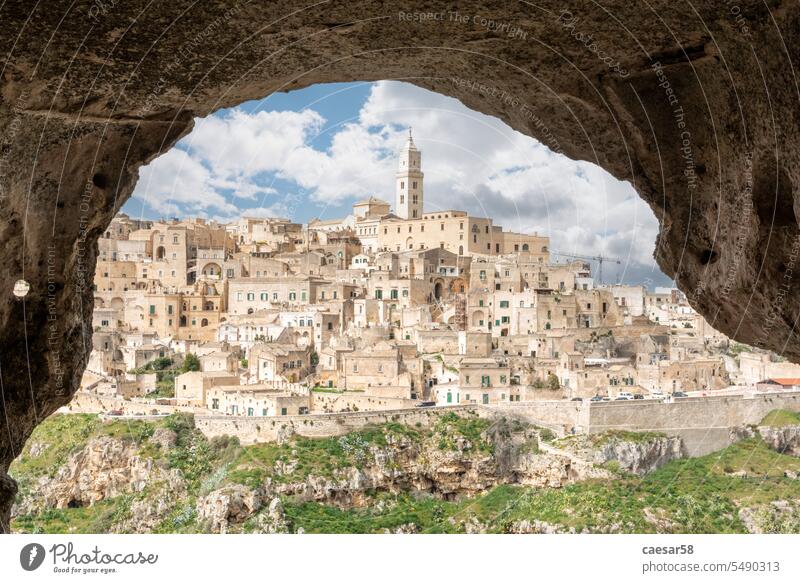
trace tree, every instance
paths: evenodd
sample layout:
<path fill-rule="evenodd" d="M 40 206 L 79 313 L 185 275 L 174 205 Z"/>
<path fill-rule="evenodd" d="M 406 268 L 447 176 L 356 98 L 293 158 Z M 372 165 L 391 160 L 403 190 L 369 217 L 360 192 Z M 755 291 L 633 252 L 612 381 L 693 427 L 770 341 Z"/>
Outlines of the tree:
<path fill-rule="evenodd" d="M 182 372 L 199 371 L 200 369 L 200 362 L 198 358 L 195 354 L 191 353 L 187 353 L 182 368 Z"/>
<path fill-rule="evenodd" d="M 552 390 L 557 390 L 560 388 L 560 384 L 558 379 L 556 375 L 555 375 L 551 373 L 548 376 L 548 388 Z"/>

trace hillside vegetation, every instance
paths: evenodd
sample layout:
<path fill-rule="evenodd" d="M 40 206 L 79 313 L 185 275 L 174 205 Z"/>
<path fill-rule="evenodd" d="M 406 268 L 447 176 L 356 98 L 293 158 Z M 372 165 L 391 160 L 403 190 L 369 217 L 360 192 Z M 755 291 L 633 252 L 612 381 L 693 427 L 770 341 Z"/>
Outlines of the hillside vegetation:
<path fill-rule="evenodd" d="M 307 532 L 336 533 L 411 532 L 672 532 L 677 533 L 800 532 L 800 459 L 777 452 L 756 434 L 710 456 L 654 462 L 650 471 L 642 463 L 665 449 L 666 435 L 617 433 L 592 438 L 576 449 L 573 438 L 553 442 L 550 432 L 514 421 L 461 417 L 448 413 L 432 429 L 388 423 L 337 437 L 312 439 L 295 436 L 285 442 L 242 446 L 233 437 L 207 439 L 195 428 L 191 415 L 174 415 L 158 421 L 102 421 L 93 415 L 57 415 L 39 425 L 10 471 L 21 487 L 12 525 L 14 531 L 29 533 L 157 532 Z M 596 453 L 583 460 L 592 445 L 609 455 L 610 448 L 623 448 L 622 462 L 596 464 Z M 764 421 L 785 423 L 787 417 L 778 411 Z M 628 467 L 631 451 L 642 454 Z"/>

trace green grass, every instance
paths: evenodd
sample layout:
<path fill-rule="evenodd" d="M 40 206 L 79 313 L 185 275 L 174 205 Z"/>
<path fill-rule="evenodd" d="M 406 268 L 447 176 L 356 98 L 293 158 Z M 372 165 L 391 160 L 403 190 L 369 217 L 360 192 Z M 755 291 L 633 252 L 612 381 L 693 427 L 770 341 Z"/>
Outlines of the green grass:
<path fill-rule="evenodd" d="M 739 518 L 739 507 L 758 507 L 769 532 L 797 532 L 800 522 L 795 518 L 784 519 L 770 510 L 769 503 L 776 500 L 800 500 L 800 481 L 783 477 L 786 470 L 800 473 L 800 459 L 771 450 L 758 436 L 700 458 L 676 460 L 643 477 L 618 472 L 614 478 L 585 481 L 557 489 L 500 485 L 473 499 L 443 500 L 421 492 L 363 492 L 366 506 L 348 509 L 290 497 L 282 498 L 290 531 L 349 533 L 383 532 L 413 522 L 420 532 L 463 532 L 467 523 L 478 521 L 489 532 L 506 532 L 520 520 L 539 520 L 578 530 L 600 531 L 615 523 L 620 532 L 733 533 L 746 529 Z M 11 473 L 19 482 L 22 492 L 33 496 L 32 488 L 39 476 L 50 476 L 93 437 L 106 435 L 138 445 L 140 455 L 149 455 L 170 468 L 179 468 L 187 483 L 187 491 L 155 528 L 155 532 L 201 532 L 194 507 L 197 497 L 230 482 L 256 489 L 269 477 L 276 483 L 302 482 L 310 476 L 332 477 L 347 467 L 363 467 L 370 462 L 373 448 L 383 448 L 399 440 L 449 449 L 456 447 L 457 438 L 469 441 L 471 451 L 484 455 L 492 452 L 492 439 L 531 427 L 447 413 L 439 418 L 432 429 L 410 427 L 397 423 L 369 426 L 341 437 L 314 439 L 296 436 L 285 442 L 241 446 L 235 438 L 224 437 L 208 440 L 195 428 L 192 416 L 174 415 L 158 421 L 120 420 L 104 423 L 92 415 L 56 415 L 38 427 L 30 441 L 49 444 L 38 457 L 30 457 L 30 443 L 23 456 L 12 464 Z M 13 529 L 18 532 L 86 533 L 106 532 L 129 516 L 131 502 L 139 497 L 159 495 L 156 485 L 140 493 L 124 495 L 82 508 L 53 509 L 14 518 Z M 177 434 L 177 444 L 167 453 L 148 440 L 157 427 L 167 427 Z M 661 436 L 655 433 L 612 432 L 597 438 L 642 441 Z M 236 528 L 246 532 L 255 528 L 256 516 Z M 770 422 L 785 422 L 787 412 L 773 412 Z M 659 525 L 648 520 L 648 516 L 658 516 Z"/>
<path fill-rule="evenodd" d="M 424 438 L 422 431 L 396 423 L 388 423 L 378 426 L 370 426 L 340 437 L 310 438 L 295 436 L 284 444 L 268 443 L 252 445 L 241 448 L 235 460 L 230 464 L 227 476 L 228 481 L 245 485 L 251 488 L 259 487 L 269 476 L 274 482 L 285 483 L 303 480 L 312 475 L 327 477 L 333 477 L 336 471 L 349 467 L 362 467 L 369 458 L 369 451 L 372 446 L 387 447 L 390 437 L 417 440 Z M 277 472 L 275 467 L 278 462 L 289 466 L 289 471 Z"/>
<path fill-rule="evenodd" d="M 307 532 L 380 532 L 410 522 L 417 524 L 421 532 L 461 532 L 464 523 L 474 518 L 484 525 L 488 532 L 508 532 L 513 522 L 538 520 L 560 525 L 565 529 L 598 531 L 617 523 L 620 532 L 729 533 L 746 532 L 738 516 L 739 506 L 767 506 L 772 500 L 791 500 L 800 498 L 800 482 L 783 477 L 783 470 L 800 470 L 800 460 L 773 451 L 759 439 L 751 439 L 731 446 L 720 452 L 700 458 L 672 461 L 660 469 L 642 478 L 626 475 L 609 480 L 590 480 L 555 489 L 548 488 L 538 489 L 509 485 L 497 486 L 482 496 L 458 501 L 446 501 L 402 495 L 392 498 L 393 505 L 389 511 L 377 513 L 373 507 L 345 510 L 317 503 L 283 500 L 292 530 L 302 528 Z M 648 514 L 664 520 L 659 526 L 647 520 Z M 750 477 L 744 478 L 729 474 L 745 470 Z M 774 529 L 786 531 L 787 525 L 783 523 Z M 788 521 L 788 528 L 795 528 L 796 522 Z M 374 500 L 387 500 L 387 494 Z"/>
<path fill-rule="evenodd" d="M 484 453 L 489 453 L 493 452 L 493 446 L 482 435 L 491 424 L 490 420 L 479 418 L 461 417 L 452 412 L 441 415 L 434 427 L 434 431 L 438 438 L 439 448 L 443 450 L 455 450 L 457 446 L 457 437 L 467 439 L 471 446 Z"/>
<path fill-rule="evenodd" d="M 40 533 L 55 534 L 86 534 L 108 532 L 111 526 L 123 517 L 129 508 L 129 498 L 125 496 L 120 496 L 115 498 L 102 501 L 90 506 L 77 508 L 49 509 L 40 513 L 16 517 L 12 522 L 12 528 L 14 532 L 36 534 Z"/>
<path fill-rule="evenodd" d="M 599 446 L 612 441 L 623 441 L 635 443 L 648 443 L 660 439 L 665 438 L 667 434 L 656 432 L 640 432 L 621 430 L 612 430 L 591 436 L 591 440 L 594 445 Z"/>
<path fill-rule="evenodd" d="M 760 425 L 775 427 L 781 427 L 791 425 L 800 425 L 800 414 L 787 410 L 779 409 L 769 412 L 762 420 Z"/>
<path fill-rule="evenodd" d="M 102 423 L 96 415 L 76 414 L 74 415 L 55 415 L 36 427 L 28 441 L 20 457 L 10 465 L 9 474 L 18 481 L 21 493 L 25 493 L 40 476 L 53 476 L 60 467 L 65 464 L 70 455 L 82 449 Z M 31 447 L 35 444 L 45 444 L 45 449 L 36 457 L 30 457 Z"/>

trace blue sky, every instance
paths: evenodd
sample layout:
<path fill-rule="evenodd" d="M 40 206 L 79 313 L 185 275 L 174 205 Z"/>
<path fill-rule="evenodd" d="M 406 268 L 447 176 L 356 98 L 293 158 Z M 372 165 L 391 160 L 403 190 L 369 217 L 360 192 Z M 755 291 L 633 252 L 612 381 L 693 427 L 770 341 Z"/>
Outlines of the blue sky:
<path fill-rule="evenodd" d="M 621 266 L 604 264 L 605 280 L 668 286 L 669 282 L 651 259 L 658 230 L 656 218 L 628 183 L 618 181 L 598 167 L 553 153 L 540 143 L 511 129 L 498 119 L 475 112 L 454 99 L 401 82 L 385 81 L 372 83 L 348 83 L 317 85 L 288 93 L 280 93 L 196 120 L 196 128 L 172 149 L 141 169 L 136 189 L 122 210 L 133 217 L 156 218 L 201 216 L 227 222 L 241 216 L 283 216 L 302 223 L 316 217 L 326 219 L 348 215 L 354 202 L 372 194 L 393 203 L 396 156 L 410 126 L 423 153 L 426 210 L 461 209 L 480 216 L 489 216 L 508 229 L 551 236 L 551 248 L 567 253 L 610 255 L 622 260 Z"/>

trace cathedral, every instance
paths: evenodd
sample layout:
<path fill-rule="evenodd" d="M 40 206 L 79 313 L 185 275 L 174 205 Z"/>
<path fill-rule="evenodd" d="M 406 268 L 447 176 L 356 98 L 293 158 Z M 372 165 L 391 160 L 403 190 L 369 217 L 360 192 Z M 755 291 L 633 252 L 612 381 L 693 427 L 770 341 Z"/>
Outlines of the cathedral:
<path fill-rule="evenodd" d="M 494 224 L 491 218 L 472 216 L 462 210 L 439 210 L 426 212 L 424 202 L 424 174 L 422 170 L 422 151 L 416 146 L 410 128 L 408 136 L 399 153 L 397 171 L 395 177 L 395 199 L 393 209 L 388 202 L 376 197 L 370 197 L 353 205 L 353 214 L 345 219 L 333 221 L 312 221 L 309 225 L 310 230 L 328 230 L 351 229 L 360 240 L 366 252 L 399 252 L 440 248 L 462 256 L 488 255 L 493 256 L 520 253 L 530 254 L 536 262 L 545 263 L 549 261 L 548 238 L 543 236 L 509 232 Z"/>

